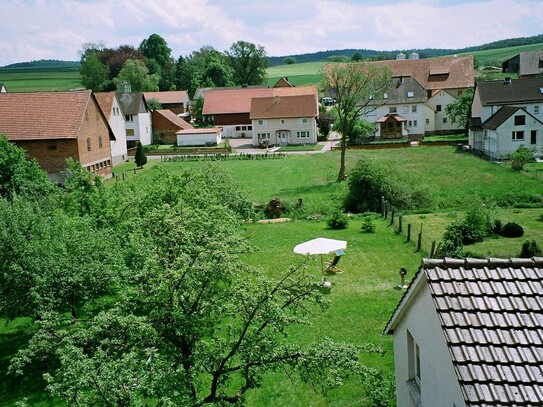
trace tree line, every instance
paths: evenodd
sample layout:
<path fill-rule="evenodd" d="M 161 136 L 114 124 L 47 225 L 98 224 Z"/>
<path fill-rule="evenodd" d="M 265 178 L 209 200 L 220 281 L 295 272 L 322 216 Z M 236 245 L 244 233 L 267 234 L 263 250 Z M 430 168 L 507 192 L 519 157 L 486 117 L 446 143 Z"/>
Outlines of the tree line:
<path fill-rule="evenodd" d="M 143 40 L 138 47 L 123 45 L 116 48 L 108 48 L 102 43 L 84 43 L 81 52 L 81 68 L 82 82 L 85 87 L 94 91 L 109 91 L 117 89 L 125 83 L 130 84 L 131 91 L 154 91 L 187 90 L 191 99 L 199 87 L 218 87 L 242 85 L 258 85 L 264 83 L 268 61 L 264 47 L 243 41 L 234 42 L 228 50 L 221 52 L 210 46 L 205 46 L 187 56 L 180 56 L 176 59 L 172 56 L 172 52 L 164 38 L 157 34 L 153 34 L 148 38 Z"/>

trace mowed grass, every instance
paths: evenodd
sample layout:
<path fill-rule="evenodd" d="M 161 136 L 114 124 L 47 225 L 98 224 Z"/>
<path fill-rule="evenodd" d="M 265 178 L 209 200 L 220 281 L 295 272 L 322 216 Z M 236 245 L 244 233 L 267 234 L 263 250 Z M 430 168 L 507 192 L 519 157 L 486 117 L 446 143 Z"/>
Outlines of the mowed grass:
<path fill-rule="evenodd" d="M 46 91 L 64 91 L 83 87 L 81 80 L 81 76 L 78 68 L 46 68 L 18 69 L 2 68 L 0 71 L 0 82 L 4 84 L 9 92 L 23 92 Z"/>

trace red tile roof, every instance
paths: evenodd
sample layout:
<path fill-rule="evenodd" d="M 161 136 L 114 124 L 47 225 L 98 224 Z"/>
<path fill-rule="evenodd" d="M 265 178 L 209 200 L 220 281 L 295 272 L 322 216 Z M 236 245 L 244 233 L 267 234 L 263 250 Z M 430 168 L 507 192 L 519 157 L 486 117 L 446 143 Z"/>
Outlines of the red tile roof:
<path fill-rule="evenodd" d="M 316 95 L 298 95 L 294 96 L 277 96 L 253 98 L 251 102 L 250 120 L 259 119 L 289 118 L 304 117 L 316 117 L 318 113 L 318 103 Z"/>
<path fill-rule="evenodd" d="M 170 110 L 168 109 L 160 109 L 153 112 L 156 114 L 158 114 L 162 116 L 180 128 L 182 130 L 191 129 L 195 128 L 192 125 L 181 118 Z"/>
<path fill-rule="evenodd" d="M 113 103 L 115 96 L 115 92 L 101 92 L 97 93 L 93 93 L 103 113 L 107 120 L 109 120 L 112 113 L 112 109 Z"/>
<path fill-rule="evenodd" d="M 211 90 L 206 92 L 203 109 L 203 115 L 242 113 L 249 113 L 251 110 L 251 99 L 256 98 L 282 96 L 314 95 L 317 96 L 317 86 L 308 86 L 306 87 L 262 88 L 251 88 L 220 90 Z"/>
<path fill-rule="evenodd" d="M 187 91 L 161 91 L 159 92 L 144 92 L 145 99 L 148 101 L 150 99 L 154 99 L 158 100 L 162 104 L 185 103 L 188 99 Z"/>
<path fill-rule="evenodd" d="M 53 92 L 19 93 L 0 93 L 0 134 L 6 134 L 9 140 L 61 139 L 76 139 L 87 107 L 93 97 L 90 90 L 84 91 Z"/>
<path fill-rule="evenodd" d="M 459 57 L 447 57 L 422 59 L 390 60 L 370 62 L 371 64 L 379 66 L 388 66 L 392 71 L 394 76 L 410 76 L 416 79 L 425 89 L 430 90 L 453 89 L 473 87 L 475 83 L 474 78 L 474 64 L 472 56 L 463 56 Z"/>

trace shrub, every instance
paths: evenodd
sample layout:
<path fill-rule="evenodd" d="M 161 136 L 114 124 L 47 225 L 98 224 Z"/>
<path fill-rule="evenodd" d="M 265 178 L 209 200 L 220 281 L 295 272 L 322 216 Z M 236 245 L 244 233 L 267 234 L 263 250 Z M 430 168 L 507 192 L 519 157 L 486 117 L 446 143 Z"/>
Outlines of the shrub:
<path fill-rule="evenodd" d="M 526 240 L 522 245 L 520 254 L 519 255 L 520 258 L 529 258 L 533 257 L 540 256 L 543 254 L 543 252 L 535 240 Z"/>
<path fill-rule="evenodd" d="M 286 210 L 286 208 L 284 204 L 279 198 L 275 198 L 275 199 L 270 200 L 265 209 L 264 208 L 265 215 L 269 218 L 277 218 L 281 217 Z"/>
<path fill-rule="evenodd" d="M 524 232 L 523 227 L 518 224 L 514 222 L 507 222 L 501 229 L 499 233 L 500 236 L 505 237 L 512 238 L 519 237 L 523 236 Z"/>
<path fill-rule="evenodd" d="M 362 222 L 361 231 L 364 233 L 374 233 L 375 231 L 375 226 L 373 222 L 373 216 L 371 213 L 367 212 L 362 215 Z"/>
<path fill-rule="evenodd" d="M 328 216 L 328 217 L 326 222 L 328 227 L 331 229 L 343 229 L 347 228 L 348 224 L 348 219 L 347 215 L 338 210 L 333 212 Z"/>

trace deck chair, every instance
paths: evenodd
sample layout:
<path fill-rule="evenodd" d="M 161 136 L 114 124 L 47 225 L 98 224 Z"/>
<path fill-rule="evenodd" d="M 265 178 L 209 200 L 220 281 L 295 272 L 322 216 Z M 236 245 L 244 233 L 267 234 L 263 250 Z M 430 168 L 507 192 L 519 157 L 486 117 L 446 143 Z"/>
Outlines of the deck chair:
<path fill-rule="evenodd" d="M 337 274 L 344 272 L 336 266 L 339 262 L 339 261 L 344 254 L 343 250 L 338 250 L 335 254 L 333 259 L 332 260 L 328 262 L 324 262 L 324 271 Z"/>

